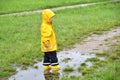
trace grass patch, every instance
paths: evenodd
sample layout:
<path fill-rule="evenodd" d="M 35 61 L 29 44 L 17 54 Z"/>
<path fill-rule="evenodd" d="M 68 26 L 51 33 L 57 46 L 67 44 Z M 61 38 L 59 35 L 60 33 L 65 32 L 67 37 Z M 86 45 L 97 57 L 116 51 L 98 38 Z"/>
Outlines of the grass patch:
<path fill-rule="evenodd" d="M 117 54 L 113 54 L 109 56 L 109 59 L 115 60 L 120 58 L 119 57 Z"/>
<path fill-rule="evenodd" d="M 69 66 L 68 66 L 62 70 L 65 72 L 73 72 L 74 70 L 74 68 Z"/>
<path fill-rule="evenodd" d="M 66 77 L 62 77 L 61 80 L 79 80 L 80 77 L 72 76 L 71 75 L 68 79 L 68 76 L 64 76 Z"/>
<path fill-rule="evenodd" d="M 81 66 L 85 66 L 86 67 L 87 66 L 86 63 L 82 63 Z"/>
<path fill-rule="evenodd" d="M 9 72 L 5 71 L 3 71 L 7 68 L 11 67 L 11 64 L 16 64 L 16 66 L 25 66 L 32 65 L 37 61 L 43 60 L 42 59 L 43 55 L 40 51 L 40 34 L 39 29 L 41 21 L 41 17 L 39 16 L 42 14 L 30 14 L 32 15 L 12 16 L 0 16 L 0 26 L 1 24 L 0 31 L 0 74 L 8 73 L 9 75 Z M 112 28 L 116 28 L 118 24 L 119 26 L 120 24 L 120 14 L 119 16 L 120 10 L 119 11 L 120 5 L 119 1 L 118 3 L 113 3 L 97 5 L 93 5 L 88 7 L 83 7 L 79 8 L 69 9 L 64 10 L 56 11 L 56 15 L 55 19 L 53 23 L 57 38 L 58 45 L 60 50 L 82 40 L 84 35 L 87 35 L 92 32 L 97 31 L 108 30 Z M 117 53 L 118 55 L 120 51 L 120 50 L 118 48 Z"/>
<path fill-rule="evenodd" d="M 34 66 L 35 69 L 38 69 L 38 66 Z"/>
<path fill-rule="evenodd" d="M 101 68 L 95 71 L 95 70 L 92 71 L 81 77 L 80 76 L 72 78 L 70 77 L 63 77 L 62 80 L 119 80 L 120 78 L 119 74 L 120 76 L 120 64 L 119 60 L 117 61 L 116 61 L 112 63 L 111 62 L 107 64 L 107 68 Z"/>
<path fill-rule="evenodd" d="M 77 70 L 80 72 L 85 69 L 86 69 L 86 65 L 87 67 L 86 63 L 82 63 L 78 68 Z"/>
<path fill-rule="evenodd" d="M 103 60 L 95 62 L 94 63 L 93 65 L 96 65 L 100 67 L 104 66 L 108 63 L 107 62 L 106 60 Z"/>
<path fill-rule="evenodd" d="M 107 69 L 103 68 L 98 70 L 98 71 L 94 72 L 91 76 L 90 74 L 87 74 L 86 77 L 83 78 L 87 80 L 89 79 L 89 80 L 96 80 L 96 77 L 98 80 L 119 80 L 120 77 L 118 76 L 120 73 L 119 71 L 117 71 L 117 70 L 120 70 L 119 66 L 120 67 L 120 63 L 118 61 L 115 61 L 114 63 L 110 63 L 107 65 Z M 118 69 L 116 70 L 116 69 Z M 93 77 L 93 76 L 95 76 Z M 82 79 L 81 79 L 82 80 Z"/>
<path fill-rule="evenodd" d="M 101 31 L 94 31 L 93 34 L 95 34 L 100 35 L 104 33 Z"/>
<path fill-rule="evenodd" d="M 89 62 L 89 61 L 92 62 L 100 61 L 100 59 L 96 57 L 92 57 L 94 58 L 88 58 L 84 61 Z"/>
<path fill-rule="evenodd" d="M 91 67 L 92 68 L 87 68 L 84 66 L 79 66 L 77 70 L 83 75 L 83 76 L 87 74 L 94 69 Z"/>
<path fill-rule="evenodd" d="M 5 67 L 1 68 L 0 66 L 0 72 L 1 70 L 0 74 L 0 78 L 3 77 L 5 77 L 13 74 L 17 72 L 13 67 Z"/>
<path fill-rule="evenodd" d="M 86 68 L 87 67 L 81 66 L 79 66 L 78 69 L 79 73 L 80 72 Z"/>
<path fill-rule="evenodd" d="M 46 8 L 50 8 L 59 6 L 70 5 L 77 4 L 86 3 L 93 2 L 106 1 L 110 1 L 108 0 L 66 0 L 68 1 L 62 0 L 57 1 L 59 0 L 48 0 L 50 1 L 46 0 L 1 0 L 0 5 L 0 14 L 10 13 L 15 12 L 25 11 L 36 10 Z"/>
<path fill-rule="evenodd" d="M 66 63 L 71 60 L 71 58 L 65 58 L 61 61 Z"/>
<path fill-rule="evenodd" d="M 96 69 L 100 67 L 102 67 L 106 65 L 107 63 L 107 61 L 105 60 L 100 60 L 97 58 L 89 58 L 85 61 L 90 61 L 94 64 L 91 65 L 93 66 L 87 67 L 85 63 L 83 63 L 79 66 L 77 70 L 82 73 L 83 76 L 90 73 Z"/>
<path fill-rule="evenodd" d="M 109 51 L 106 50 L 102 52 L 96 52 L 95 54 L 98 56 L 109 56 L 109 54 L 110 56 Z"/>

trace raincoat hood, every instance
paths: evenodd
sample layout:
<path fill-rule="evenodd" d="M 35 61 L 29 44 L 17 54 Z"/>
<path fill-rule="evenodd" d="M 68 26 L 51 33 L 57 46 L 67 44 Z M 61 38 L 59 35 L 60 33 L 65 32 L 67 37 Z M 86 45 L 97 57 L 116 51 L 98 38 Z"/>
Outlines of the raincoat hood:
<path fill-rule="evenodd" d="M 55 14 L 54 12 L 53 12 L 49 9 L 45 9 L 42 13 L 42 18 L 43 22 L 48 23 L 50 23 L 50 18 L 51 18 L 56 15 Z"/>

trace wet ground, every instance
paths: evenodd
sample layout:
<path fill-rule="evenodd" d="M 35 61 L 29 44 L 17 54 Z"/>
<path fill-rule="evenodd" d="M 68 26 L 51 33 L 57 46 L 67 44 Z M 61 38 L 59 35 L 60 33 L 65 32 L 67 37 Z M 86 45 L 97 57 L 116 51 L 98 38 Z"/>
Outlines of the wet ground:
<path fill-rule="evenodd" d="M 116 42 L 116 39 L 112 38 L 115 36 L 119 36 L 120 38 L 120 27 L 116 28 L 118 29 L 112 29 L 114 30 L 104 32 L 102 35 L 98 35 L 94 34 L 91 36 L 82 41 L 81 43 L 75 44 L 73 49 L 65 49 L 62 51 L 58 52 L 58 56 L 61 68 L 60 73 L 60 77 L 62 76 L 65 75 L 73 75 L 78 76 L 82 74 L 78 72 L 77 69 L 80 65 L 82 63 L 88 58 L 94 57 L 97 55 L 93 54 L 90 53 L 101 52 L 105 50 L 108 50 L 113 43 Z M 42 62 L 40 62 L 36 64 L 33 66 L 38 66 L 38 69 L 37 69 L 30 67 L 26 70 L 22 70 L 19 68 L 17 68 L 18 73 L 10 77 L 9 80 L 49 80 L 50 78 L 52 76 L 47 76 L 49 79 L 45 78 L 47 77 L 43 75 L 43 69 Z M 70 66 L 74 68 L 75 70 L 72 72 L 71 73 L 67 73 L 67 74 L 63 72 L 63 69 L 68 66 Z M 86 63 L 88 67 L 92 65 L 90 62 L 88 62 Z M 54 76 L 57 80 L 60 80 L 56 78 L 60 78 L 57 76 Z M 109 40 L 109 42 L 106 41 Z M 105 58 L 100 58 L 103 59 Z"/>

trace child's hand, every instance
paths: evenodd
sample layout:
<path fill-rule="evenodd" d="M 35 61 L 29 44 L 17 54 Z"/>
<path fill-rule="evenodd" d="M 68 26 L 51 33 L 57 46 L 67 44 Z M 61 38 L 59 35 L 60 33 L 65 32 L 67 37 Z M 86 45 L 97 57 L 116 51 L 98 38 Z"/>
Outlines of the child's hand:
<path fill-rule="evenodd" d="M 45 48 L 49 48 L 49 45 L 47 44 L 46 43 Z"/>
<path fill-rule="evenodd" d="M 48 49 L 50 44 L 50 41 L 48 40 L 45 42 L 43 42 L 44 46 L 44 47 Z"/>

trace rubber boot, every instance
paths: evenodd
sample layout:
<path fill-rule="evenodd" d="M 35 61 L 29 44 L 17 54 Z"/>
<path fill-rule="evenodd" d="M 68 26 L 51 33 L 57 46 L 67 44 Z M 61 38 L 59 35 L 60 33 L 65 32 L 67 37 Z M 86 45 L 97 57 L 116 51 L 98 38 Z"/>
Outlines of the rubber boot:
<path fill-rule="evenodd" d="M 54 65 L 56 66 L 51 66 L 52 70 L 52 74 L 54 74 L 58 75 L 59 74 L 60 66 L 58 65 Z"/>
<path fill-rule="evenodd" d="M 51 66 L 49 65 L 47 66 L 43 66 L 44 70 L 44 75 L 46 75 L 50 74 Z"/>

